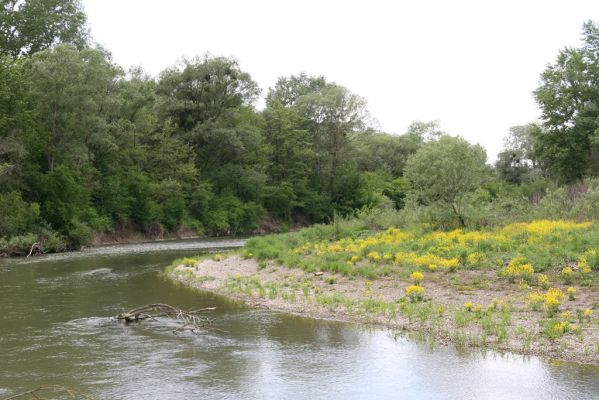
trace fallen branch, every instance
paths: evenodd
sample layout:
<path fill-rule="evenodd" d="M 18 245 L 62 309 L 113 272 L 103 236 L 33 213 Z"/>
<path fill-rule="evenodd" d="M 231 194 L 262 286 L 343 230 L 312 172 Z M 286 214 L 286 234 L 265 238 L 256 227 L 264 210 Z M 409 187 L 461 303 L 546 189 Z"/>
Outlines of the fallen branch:
<path fill-rule="evenodd" d="M 212 323 L 212 320 L 200 314 L 216 309 L 213 307 L 186 311 L 166 304 L 156 303 L 138 307 L 116 316 L 115 319 L 125 321 L 126 323 L 150 319 L 155 321 L 160 317 L 167 317 L 176 319 L 182 322 L 182 325 L 173 331 L 173 333 L 188 330 L 194 333 L 198 333 Z"/>
<path fill-rule="evenodd" d="M 41 244 L 40 242 L 36 242 L 32 244 L 29 254 L 28 253 L 27 258 L 31 256 L 35 248 L 38 252 L 43 252 L 41 248 Z"/>
<path fill-rule="evenodd" d="M 72 389 L 63 386 L 57 385 L 50 385 L 46 386 L 41 386 L 37 388 L 13 395 L 7 398 L 3 399 L 4 400 L 22 399 L 22 398 L 34 400 L 45 400 L 49 399 L 48 395 L 51 393 L 59 393 L 67 396 L 71 399 L 95 399 L 95 398 Z"/>

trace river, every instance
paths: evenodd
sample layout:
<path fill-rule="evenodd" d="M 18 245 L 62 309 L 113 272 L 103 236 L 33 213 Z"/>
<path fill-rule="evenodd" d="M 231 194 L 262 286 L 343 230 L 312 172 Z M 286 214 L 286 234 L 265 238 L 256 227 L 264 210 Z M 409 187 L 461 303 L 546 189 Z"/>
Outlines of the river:
<path fill-rule="evenodd" d="M 243 244 L 241 239 L 176 241 L 94 248 L 81 252 L 30 258 L 0 260 L 0 399 L 44 384 L 59 384 L 102 399 L 441 399 L 599 399 L 599 367 L 546 361 L 538 358 L 478 351 L 462 352 L 451 347 L 435 346 L 408 340 L 389 331 L 252 309 L 216 296 L 183 287 L 160 276 L 160 272 L 175 258 Z M 173 335 L 174 321 L 165 323 L 149 322 L 125 325 L 110 318 L 128 309 L 154 302 L 161 302 L 184 308 L 217 307 L 212 314 L 215 329 L 196 336 L 188 332 Z"/>

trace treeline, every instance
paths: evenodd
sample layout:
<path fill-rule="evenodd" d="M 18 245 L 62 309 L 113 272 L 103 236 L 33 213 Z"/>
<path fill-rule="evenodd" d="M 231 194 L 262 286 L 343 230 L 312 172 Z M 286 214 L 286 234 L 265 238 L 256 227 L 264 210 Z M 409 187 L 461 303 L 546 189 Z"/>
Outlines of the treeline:
<path fill-rule="evenodd" d="M 489 207 L 500 199 L 532 200 L 556 182 L 571 183 L 599 173 L 597 162 L 599 55 L 597 24 L 585 23 L 585 44 L 579 49 L 565 49 L 544 74 L 536 95 L 543 112 L 543 124 L 514 128 L 495 168 L 488 166 L 483 148 L 446 135 L 435 122 L 415 122 L 404 135 L 393 135 L 378 131 L 373 126 L 363 98 L 321 76 L 296 75 L 282 78 L 264 93 L 234 59 L 207 55 L 182 61 L 153 78 L 138 67 L 127 71 L 115 64 L 106 50 L 91 46 L 82 9 L 76 0 L 32 0 L 3 2 L 4 12 L 0 17 L 0 253 L 26 253 L 34 242 L 41 243 L 44 251 L 56 251 L 88 244 L 94 234 L 112 232 L 141 232 L 152 237 L 189 231 L 209 235 L 236 234 L 288 229 L 289 225 L 331 221 L 336 215 L 347 215 L 364 208 L 413 209 L 413 215 L 448 226 L 472 224 L 472 207 Z M 261 94 L 267 99 L 264 109 L 258 111 L 254 105 Z"/>

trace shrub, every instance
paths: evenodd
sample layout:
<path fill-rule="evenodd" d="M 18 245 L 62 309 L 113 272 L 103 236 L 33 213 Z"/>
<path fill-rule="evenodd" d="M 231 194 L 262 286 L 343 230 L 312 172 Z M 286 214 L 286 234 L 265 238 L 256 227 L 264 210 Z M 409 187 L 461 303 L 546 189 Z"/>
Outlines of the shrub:
<path fill-rule="evenodd" d="M 534 269 L 531 264 L 527 263 L 525 257 L 516 257 L 510 261 L 509 265 L 500 270 L 499 275 L 501 277 L 507 278 L 509 282 L 513 283 L 517 280 L 523 280 L 529 283 L 531 283 L 533 279 Z"/>
<path fill-rule="evenodd" d="M 15 191 L 7 193 L 0 193 L 0 235 L 8 237 L 23 234 L 32 228 L 39 218 L 40 211 L 38 203 L 28 203 L 22 200 L 20 193 Z"/>
<path fill-rule="evenodd" d="M 410 300 L 412 302 L 422 301 L 424 298 L 425 290 L 422 286 L 416 285 L 412 285 L 405 288 L 406 295 Z"/>

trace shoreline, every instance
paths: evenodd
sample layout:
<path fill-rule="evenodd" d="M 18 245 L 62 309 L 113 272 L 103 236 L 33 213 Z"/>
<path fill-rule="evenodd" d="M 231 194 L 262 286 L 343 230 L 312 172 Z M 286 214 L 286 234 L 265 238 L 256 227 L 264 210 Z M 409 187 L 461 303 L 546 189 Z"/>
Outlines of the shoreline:
<path fill-rule="evenodd" d="M 410 302 L 404 296 L 405 288 L 410 284 L 393 275 L 371 281 L 362 277 L 350 278 L 330 273 L 315 274 L 270 263 L 263 265 L 235 254 L 224 258 L 219 255 L 199 260 L 188 259 L 167 269 L 166 275 L 182 284 L 244 302 L 250 306 L 315 318 L 372 325 L 431 337 L 437 344 L 486 349 L 591 365 L 599 365 L 599 332 L 597 319 L 582 324 L 580 335 L 568 334 L 551 341 L 543 336 L 539 317 L 525 306 L 524 301 L 507 302 L 501 299 L 518 298 L 518 290 L 505 285 L 500 293 L 497 287 L 490 287 L 485 290 L 450 291 L 443 279 L 427 282 L 427 294 L 423 302 Z M 497 275 L 491 271 L 475 271 L 470 278 L 479 279 L 483 274 L 488 280 Z M 485 306 L 480 310 L 467 310 L 463 305 L 468 302 Z M 583 298 L 581 303 L 593 301 Z M 443 303 L 435 302 L 442 297 Z"/>

